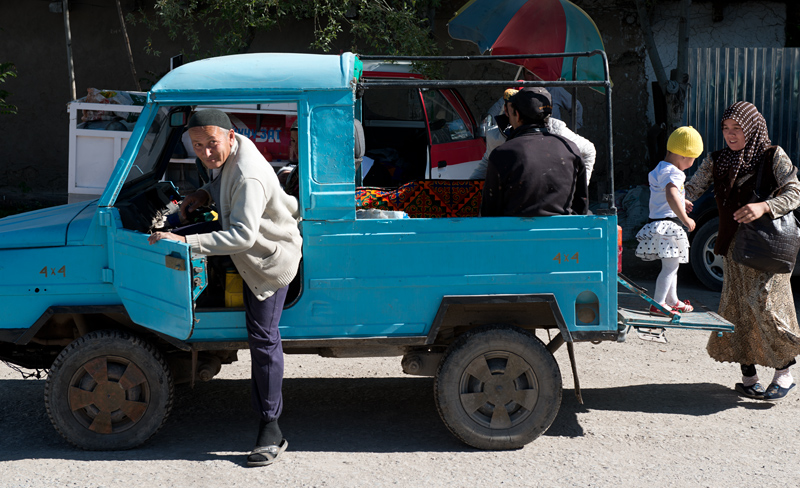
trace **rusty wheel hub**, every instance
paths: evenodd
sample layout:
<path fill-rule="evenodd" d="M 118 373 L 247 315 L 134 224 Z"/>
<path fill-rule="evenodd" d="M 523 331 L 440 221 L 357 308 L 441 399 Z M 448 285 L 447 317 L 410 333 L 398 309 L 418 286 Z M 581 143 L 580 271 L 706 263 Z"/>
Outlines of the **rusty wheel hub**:
<path fill-rule="evenodd" d="M 88 429 L 101 434 L 111 434 L 123 431 L 136 424 L 146 412 L 149 402 L 149 386 L 143 372 L 133 363 L 123 358 L 108 356 L 94 359 L 84 364 L 71 379 L 68 399 L 70 408 L 76 419 Z"/>

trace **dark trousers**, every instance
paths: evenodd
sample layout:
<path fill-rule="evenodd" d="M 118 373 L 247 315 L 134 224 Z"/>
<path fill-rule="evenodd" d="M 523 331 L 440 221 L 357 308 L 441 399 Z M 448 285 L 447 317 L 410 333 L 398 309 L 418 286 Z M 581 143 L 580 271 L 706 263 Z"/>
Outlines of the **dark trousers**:
<path fill-rule="evenodd" d="M 259 301 L 244 282 L 243 292 L 248 340 L 252 360 L 251 373 L 251 403 L 264 421 L 270 422 L 278 419 L 283 409 L 282 388 L 284 361 L 280 333 L 278 328 L 288 288 L 284 287 L 264 301 Z M 213 232 L 222 229 L 218 220 L 190 225 L 174 230 L 173 233 L 184 235 Z"/>
<path fill-rule="evenodd" d="M 278 419 L 283 409 L 282 388 L 284 361 L 279 326 L 282 311 L 287 292 L 287 287 L 281 288 L 265 301 L 259 301 L 245 283 L 243 290 L 248 340 L 252 360 L 251 375 L 251 403 L 264 421 L 271 422 Z"/>

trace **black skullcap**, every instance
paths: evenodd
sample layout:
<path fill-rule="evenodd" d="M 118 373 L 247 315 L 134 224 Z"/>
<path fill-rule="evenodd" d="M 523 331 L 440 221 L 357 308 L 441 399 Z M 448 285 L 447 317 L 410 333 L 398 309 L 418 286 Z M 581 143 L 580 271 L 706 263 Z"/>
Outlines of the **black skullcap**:
<path fill-rule="evenodd" d="M 207 126 L 216 126 L 228 131 L 233 128 L 230 119 L 226 113 L 217 109 L 206 109 L 198 111 L 192 116 L 187 125 L 187 129 L 189 128 Z"/>
<path fill-rule="evenodd" d="M 530 119 L 540 120 L 547 116 L 552 114 L 552 101 L 550 93 L 544 87 L 525 87 L 517 93 L 510 97 L 509 101 L 517 111 L 521 112 L 524 116 Z"/>

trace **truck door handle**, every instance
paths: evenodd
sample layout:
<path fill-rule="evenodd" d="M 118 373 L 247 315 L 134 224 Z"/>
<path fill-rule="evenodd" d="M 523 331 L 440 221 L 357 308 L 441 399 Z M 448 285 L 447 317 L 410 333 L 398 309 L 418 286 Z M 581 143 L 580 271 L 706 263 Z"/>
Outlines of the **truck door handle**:
<path fill-rule="evenodd" d="M 438 170 L 439 169 L 443 169 L 447 166 L 447 162 L 446 160 L 442 160 L 437 163 Z"/>
<path fill-rule="evenodd" d="M 180 256 L 166 255 L 165 258 L 165 266 L 168 268 L 180 271 L 185 271 L 186 267 L 184 259 Z"/>

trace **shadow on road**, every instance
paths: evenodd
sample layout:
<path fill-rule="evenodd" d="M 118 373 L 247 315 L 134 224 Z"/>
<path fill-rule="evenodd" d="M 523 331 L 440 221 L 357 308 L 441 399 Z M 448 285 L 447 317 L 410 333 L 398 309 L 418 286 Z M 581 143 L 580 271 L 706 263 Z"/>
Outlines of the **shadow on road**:
<path fill-rule="evenodd" d="M 438 416 L 433 400 L 433 378 L 291 378 L 284 381 L 284 411 L 280 424 L 289 441 L 291 450 L 311 452 L 463 452 L 472 450 L 450 434 Z M 58 435 L 51 425 L 42 402 L 43 381 L 21 380 L 2 380 L 0 384 L 0 460 L 49 458 L 84 460 L 229 460 L 235 464 L 243 464 L 242 454 L 252 448 L 258 419 L 250 408 L 249 380 L 215 380 L 197 385 L 194 390 L 179 386 L 171 415 L 163 429 L 143 447 L 123 452 L 85 452 L 72 447 Z M 579 405 L 571 389 L 564 389 L 561 410 L 546 436 L 580 437 L 585 433 L 578 420 L 578 414 L 599 410 L 650 414 L 709 415 L 731 408 L 768 408 L 768 405 L 743 400 L 721 385 L 702 383 L 698 384 L 654 384 L 583 390 L 585 405 Z"/>
<path fill-rule="evenodd" d="M 694 384 L 652 384 L 593 389 L 582 389 L 583 405 L 579 404 L 572 389 L 565 389 L 563 393 L 562 406 L 556 419 L 545 435 L 575 437 L 585 435 L 577 417 L 578 414 L 601 410 L 606 411 L 653 414 L 704 416 L 713 415 L 726 410 L 740 407 L 759 410 L 771 408 L 773 404 L 746 400 L 740 397 L 731 389 L 718 384 L 704 383 Z"/>

